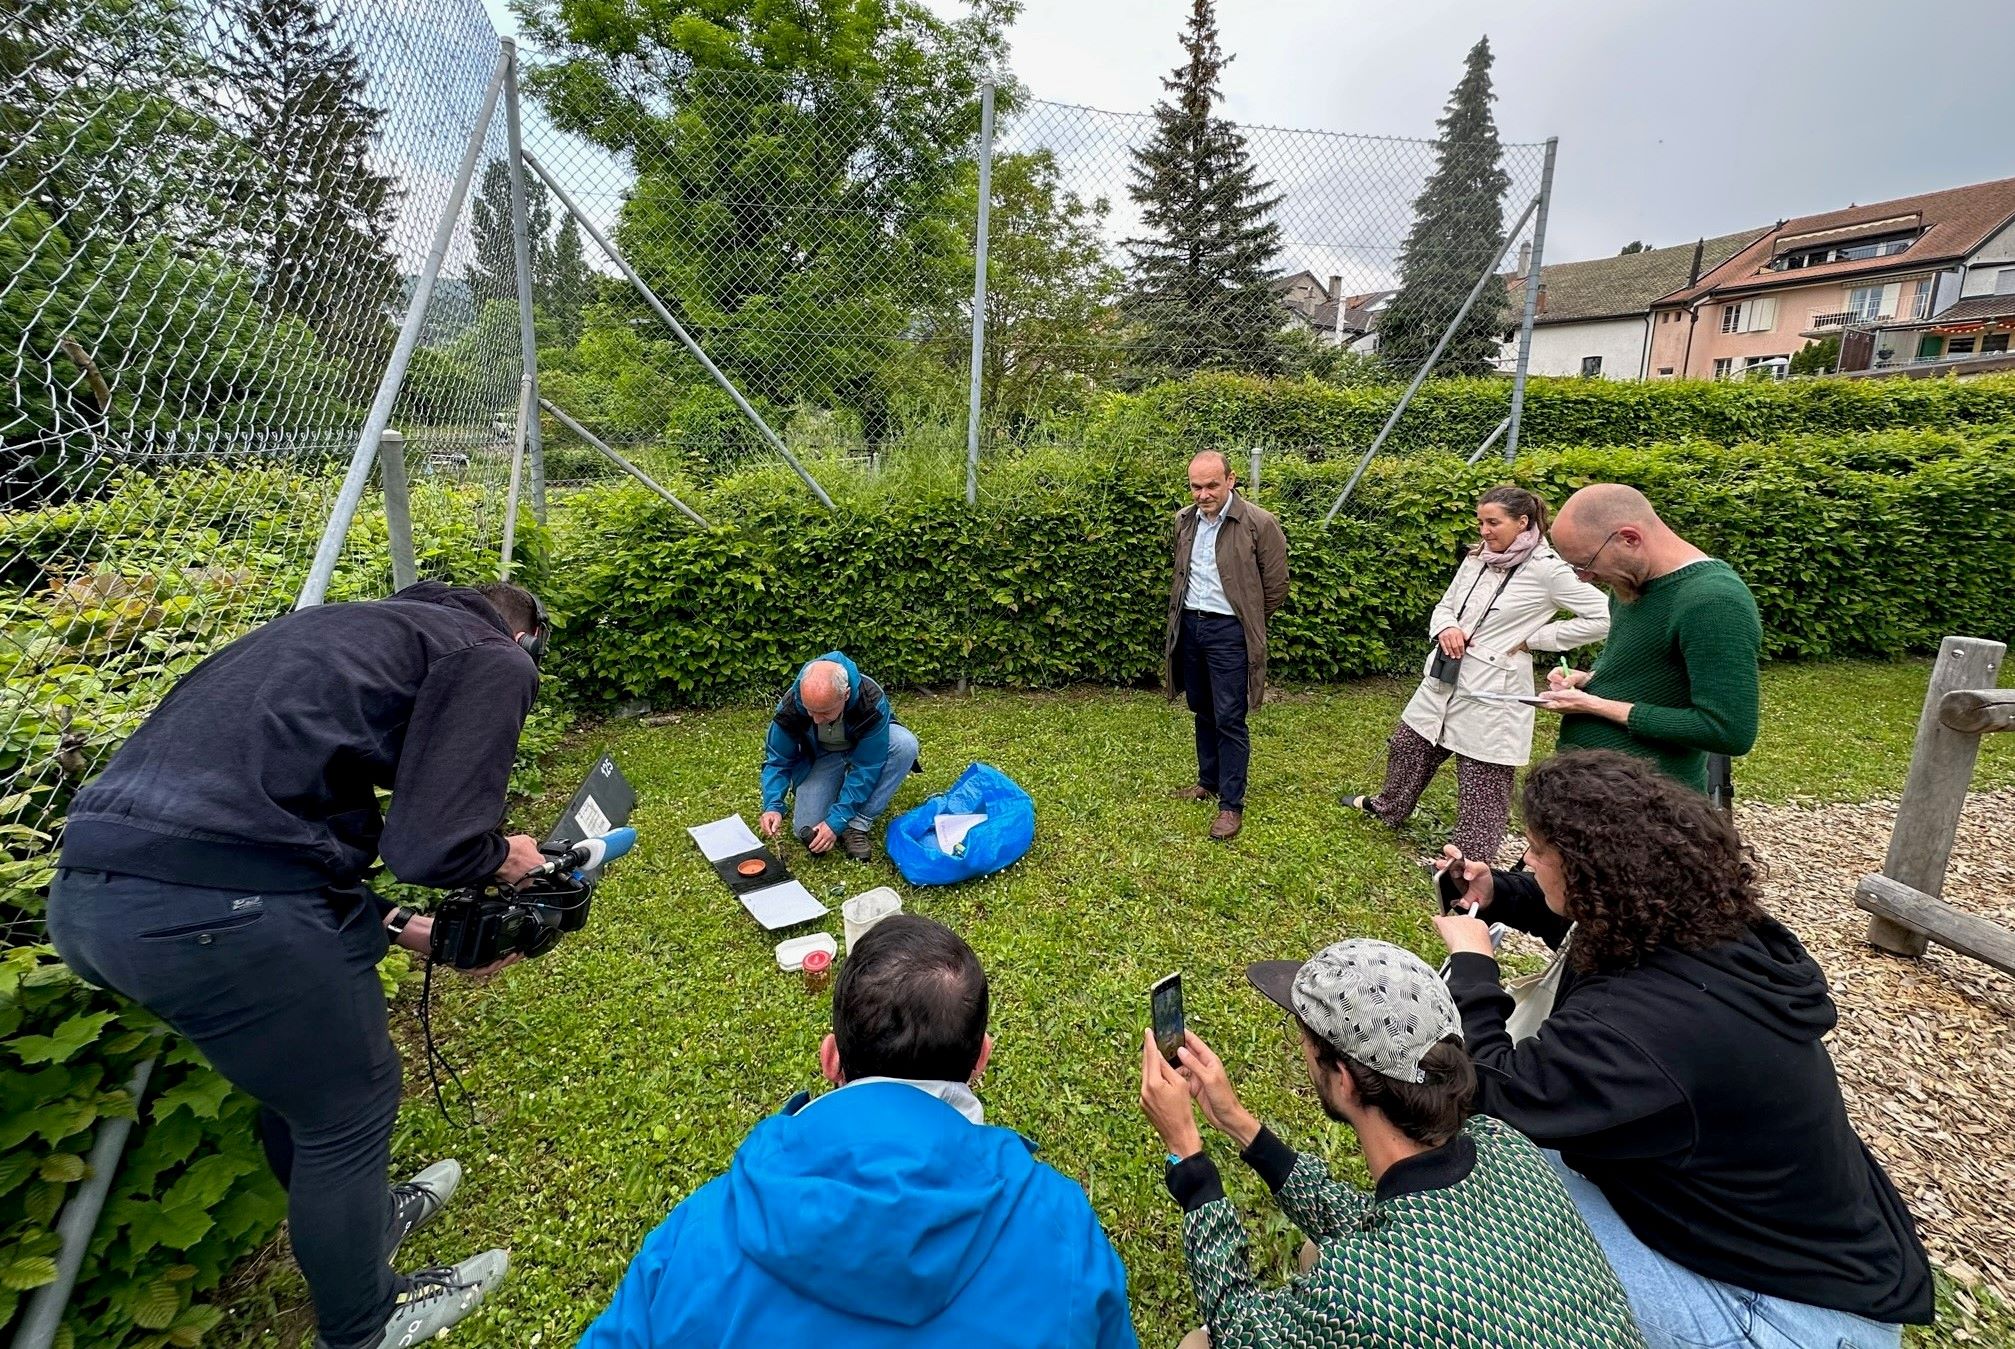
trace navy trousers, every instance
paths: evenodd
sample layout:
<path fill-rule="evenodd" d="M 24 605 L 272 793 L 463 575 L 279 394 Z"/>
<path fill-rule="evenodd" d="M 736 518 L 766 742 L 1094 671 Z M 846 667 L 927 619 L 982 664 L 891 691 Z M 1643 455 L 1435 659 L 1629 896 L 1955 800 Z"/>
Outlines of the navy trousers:
<path fill-rule="evenodd" d="M 221 1075 L 262 1104 L 261 1137 L 270 1164 L 289 1193 L 289 1238 L 314 1300 L 320 1337 L 332 1349 L 378 1344 L 401 1285 L 385 1255 L 394 1218 L 389 1185 L 390 1144 L 401 1093 L 400 1060 L 388 1034 L 386 1002 L 375 970 L 390 940 L 367 890 L 262 894 L 169 884 L 140 877 L 65 869 L 52 886 L 47 916 L 52 941 L 67 964 L 87 981 L 123 994 L 158 1016 L 195 1045 Z"/>
<path fill-rule="evenodd" d="M 1243 626 L 1236 617 L 1185 610 L 1182 616 L 1177 651 L 1188 707 L 1194 713 L 1199 786 L 1217 793 L 1222 809 L 1243 810 L 1250 755 L 1250 740 L 1246 722 L 1248 675 L 1247 647 Z"/>

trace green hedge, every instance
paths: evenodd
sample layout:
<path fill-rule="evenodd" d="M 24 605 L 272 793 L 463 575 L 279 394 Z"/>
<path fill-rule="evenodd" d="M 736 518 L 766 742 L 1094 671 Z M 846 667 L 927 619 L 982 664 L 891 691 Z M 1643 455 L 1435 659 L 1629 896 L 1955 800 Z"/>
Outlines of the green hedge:
<path fill-rule="evenodd" d="M 1725 444 L 1803 433 L 1845 433 L 1894 428 L 1951 429 L 2015 419 L 2015 374 L 1963 380 L 1613 381 L 1548 377 L 1529 381 L 1521 427 L 1522 447 L 1534 450 L 1582 445 L 1635 445 L 1693 439 Z M 1302 449 L 1355 456 L 1371 443 L 1402 391 L 1391 386 L 1339 388 L 1313 381 L 1274 381 L 1239 375 L 1207 375 L 1104 398 L 1092 415 L 1085 437 L 1094 444 L 1180 456 L 1204 449 Z M 1495 379 L 1432 380 L 1422 388 L 1386 443 L 1396 453 L 1434 449 L 1469 451 L 1481 443 L 1509 410 L 1510 381 Z"/>
<path fill-rule="evenodd" d="M 839 513 L 825 512 L 788 484 L 738 484 L 744 526 L 700 532 L 639 487 L 592 488 L 573 499 L 552 560 L 554 605 L 568 616 L 551 669 L 588 699 L 703 703 L 776 688 L 807 654 L 842 645 L 876 676 L 895 684 L 947 684 L 961 677 L 1008 686 L 1146 682 L 1159 672 L 1169 567 L 1169 514 L 1182 503 L 1180 474 L 1165 462 L 1123 461 L 1092 469 L 1039 454 L 995 470 L 977 510 L 952 493 L 900 498 L 842 492 Z M 1944 633 L 2008 636 L 2015 574 L 2015 428 L 1987 427 L 1971 432 L 1886 432 L 1741 445 L 1562 450 L 1525 457 L 1512 476 L 1557 503 L 1586 482 L 1611 478 L 1640 485 L 1681 533 L 1733 563 L 1757 595 L 1770 656 L 1890 655 L 1931 650 Z M 1469 537 L 1475 496 L 1504 477 L 1501 465 L 1470 467 L 1451 455 L 1424 455 L 1378 463 L 1333 527 L 1319 521 L 1351 465 L 1287 460 L 1266 471 L 1260 501 L 1279 510 L 1290 541 L 1294 593 L 1274 626 L 1275 673 L 1285 680 L 1327 680 L 1410 667 L 1423 647 L 1425 619 Z"/>

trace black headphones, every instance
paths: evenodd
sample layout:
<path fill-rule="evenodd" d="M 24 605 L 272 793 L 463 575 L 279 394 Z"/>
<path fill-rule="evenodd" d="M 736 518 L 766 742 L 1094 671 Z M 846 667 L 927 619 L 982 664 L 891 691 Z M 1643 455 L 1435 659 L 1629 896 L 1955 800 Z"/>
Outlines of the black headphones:
<path fill-rule="evenodd" d="M 517 644 L 538 664 L 548 649 L 550 626 L 548 614 L 538 596 L 531 595 L 534 611 L 535 630 L 531 633 L 516 636 Z"/>

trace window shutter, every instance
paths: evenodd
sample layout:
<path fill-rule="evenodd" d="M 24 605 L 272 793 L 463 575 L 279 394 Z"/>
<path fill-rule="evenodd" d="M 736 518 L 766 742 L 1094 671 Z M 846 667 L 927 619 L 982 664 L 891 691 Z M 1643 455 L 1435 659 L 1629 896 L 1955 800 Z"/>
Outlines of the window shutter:
<path fill-rule="evenodd" d="M 1892 282 L 1883 286 L 1878 314 L 1882 316 L 1894 317 L 1899 311 L 1898 306 L 1900 302 L 1901 282 Z"/>
<path fill-rule="evenodd" d="M 2015 268 L 2007 268 L 1997 272 L 1994 294 L 1999 295 L 2015 295 Z"/>
<path fill-rule="evenodd" d="M 1748 302 L 1744 317 L 1747 320 L 1742 329 L 1749 332 L 1765 332 L 1775 330 L 1777 302 L 1776 297 L 1761 297 Z"/>

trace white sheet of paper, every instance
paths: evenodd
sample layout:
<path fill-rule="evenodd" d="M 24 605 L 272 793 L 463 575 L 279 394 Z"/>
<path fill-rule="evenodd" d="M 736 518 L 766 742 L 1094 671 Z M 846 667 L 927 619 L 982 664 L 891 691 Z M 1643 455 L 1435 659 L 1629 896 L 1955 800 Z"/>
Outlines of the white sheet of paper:
<path fill-rule="evenodd" d="M 765 929 L 774 930 L 809 921 L 825 915 L 829 910 L 798 881 L 793 880 L 748 892 L 739 897 L 743 906 Z"/>
<path fill-rule="evenodd" d="M 1486 701 L 1520 703 L 1537 707 L 1545 705 L 1543 697 L 1539 695 L 1531 695 L 1486 691 L 1479 691 L 1466 695 L 1474 698 Z"/>
<path fill-rule="evenodd" d="M 934 825 L 939 849 L 948 856 L 953 854 L 972 828 L 988 818 L 985 813 L 967 814 L 946 813 L 934 817 Z"/>
<path fill-rule="evenodd" d="M 736 814 L 719 820 L 689 828 L 688 831 L 708 861 L 713 862 L 755 850 L 762 844 L 740 815 Z"/>

